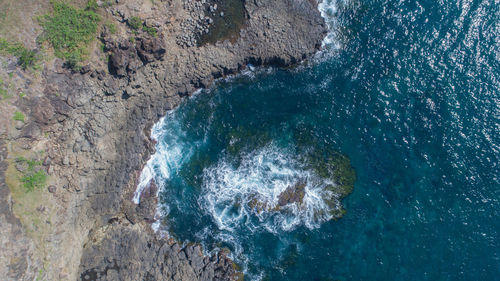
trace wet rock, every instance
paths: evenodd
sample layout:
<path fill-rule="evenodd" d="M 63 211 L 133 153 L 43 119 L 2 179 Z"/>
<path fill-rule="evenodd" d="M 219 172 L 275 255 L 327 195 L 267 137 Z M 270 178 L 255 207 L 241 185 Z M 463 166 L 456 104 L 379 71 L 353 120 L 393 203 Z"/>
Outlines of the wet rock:
<path fill-rule="evenodd" d="M 304 181 L 299 181 L 294 185 L 289 187 L 279 195 L 279 199 L 278 204 L 280 206 L 284 206 L 288 204 L 296 203 L 301 204 L 303 201 L 305 194 L 305 190 L 306 182 Z"/>

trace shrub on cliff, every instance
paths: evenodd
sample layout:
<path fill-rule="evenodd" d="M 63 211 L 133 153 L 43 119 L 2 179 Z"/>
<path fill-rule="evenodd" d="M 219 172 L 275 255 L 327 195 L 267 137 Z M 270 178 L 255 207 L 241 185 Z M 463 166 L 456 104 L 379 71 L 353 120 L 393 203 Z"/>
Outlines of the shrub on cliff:
<path fill-rule="evenodd" d="M 53 11 L 41 17 L 40 21 L 44 31 L 43 39 L 49 42 L 54 49 L 56 56 L 65 59 L 71 68 L 78 68 L 78 64 L 85 59 L 88 52 L 88 44 L 95 39 L 100 18 L 96 11 L 98 8 L 94 0 L 91 0 L 85 9 L 76 8 L 63 2 L 56 1 L 52 1 Z"/>
<path fill-rule="evenodd" d="M 18 111 L 17 111 L 14 113 L 13 120 L 17 121 L 21 121 L 24 122 L 25 120 L 25 116 L 22 112 Z"/>
<path fill-rule="evenodd" d="M 41 166 L 41 161 L 31 160 L 27 159 L 23 157 L 16 158 L 16 166 L 19 166 L 18 170 L 20 170 L 22 174 L 20 180 L 27 192 L 31 192 L 36 188 L 41 188 L 45 186 L 47 179 L 47 175 Z"/>
<path fill-rule="evenodd" d="M 137 30 L 143 25 L 143 24 L 142 20 L 139 17 L 135 16 L 131 16 L 127 21 L 127 23 L 132 29 Z"/>
<path fill-rule="evenodd" d="M 157 35 L 157 29 L 153 27 L 149 27 L 145 25 L 144 25 L 142 29 L 146 32 L 153 37 L 156 37 Z"/>
<path fill-rule="evenodd" d="M 19 43 L 14 43 L 10 42 L 0 37 L 0 53 L 7 53 L 12 55 L 18 58 L 18 64 L 25 70 L 30 67 L 34 66 L 37 59 L 35 51 L 30 50 L 26 48 L 23 44 Z"/>
<path fill-rule="evenodd" d="M 143 31 L 149 34 L 150 36 L 155 37 L 157 36 L 157 30 L 156 28 L 147 26 L 140 18 L 136 16 L 131 16 L 127 21 L 128 26 L 132 29 L 134 30 L 134 34 L 137 34 L 139 29 L 142 27 L 142 31 Z"/>

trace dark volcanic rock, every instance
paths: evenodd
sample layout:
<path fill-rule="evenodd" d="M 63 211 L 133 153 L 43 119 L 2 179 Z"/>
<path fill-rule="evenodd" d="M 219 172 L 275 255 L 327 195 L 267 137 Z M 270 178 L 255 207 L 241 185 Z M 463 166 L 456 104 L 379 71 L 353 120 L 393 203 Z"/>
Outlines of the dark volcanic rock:
<path fill-rule="evenodd" d="M 110 57 L 109 64 L 109 69 L 110 73 L 118 76 L 121 77 L 125 76 L 127 73 L 127 67 L 128 67 L 131 55 L 130 56 L 131 52 L 127 49 L 124 50 L 120 48 L 116 48 L 112 53 Z"/>
<path fill-rule="evenodd" d="M 163 41 L 158 38 L 142 38 L 137 46 L 136 45 L 137 52 L 144 64 L 157 60 L 161 59 L 164 55 L 166 51 L 163 45 Z"/>
<path fill-rule="evenodd" d="M 237 275 L 231 263 L 223 254 L 215 255 L 210 259 L 203 259 L 203 254 L 199 245 L 189 245 L 183 248 L 178 243 L 155 238 L 136 225 L 116 221 L 109 226 L 104 235 L 98 239 L 93 239 L 82 258 L 80 269 L 80 280 L 213 280 L 232 280 Z M 98 234 L 90 234 L 91 237 Z"/>
<path fill-rule="evenodd" d="M 265 1 L 257 0 L 244 2 L 248 18 L 236 41 L 224 41 L 197 47 L 186 48 L 171 44 L 169 36 L 155 38 L 138 36 L 134 45 L 129 41 L 115 41 L 111 37 L 103 39 L 111 54 L 109 69 L 117 83 L 94 81 L 103 88 L 103 94 L 110 92 L 122 92 L 122 95 L 107 96 L 108 102 L 104 106 L 98 101 L 91 111 L 99 113 L 87 116 L 80 121 L 84 125 L 88 135 L 94 136 L 97 142 L 106 142 L 107 150 L 99 150 L 99 144 L 92 149 L 92 155 L 97 155 L 108 163 L 105 170 L 93 168 L 92 180 L 80 188 L 93 200 L 88 201 L 90 218 L 96 222 L 95 233 L 100 233 L 100 239 L 93 240 L 85 245 L 80 267 L 80 276 L 84 281 L 86 276 L 119 276 L 121 280 L 227 280 L 236 278 L 231 262 L 222 257 L 212 257 L 208 265 L 199 248 L 187 247 L 183 250 L 176 244 L 169 246 L 146 230 L 154 217 L 153 207 L 157 204 L 154 198 L 146 196 L 139 206 L 134 206 L 129 201 L 135 185 L 130 183 L 132 173 L 141 169 L 155 145 L 149 139 L 149 128 L 165 111 L 178 105 L 182 97 L 194 91 L 197 87 L 210 85 L 213 80 L 224 75 L 237 72 L 244 64 L 251 63 L 257 65 L 290 65 L 310 56 L 317 51 L 326 32 L 325 25 L 319 13 L 309 0 L 287 0 Z M 297 184 L 286 191 L 280 199 L 280 205 L 303 201 L 305 185 Z M 113 226 L 105 226 L 121 211 L 132 224 L 113 222 Z M 196 37 L 197 28 L 193 26 L 182 31 L 182 36 L 191 31 L 190 39 Z M 125 185 L 129 187 L 128 191 L 124 190 Z M 87 94 L 83 92 L 74 97 Z"/>
<path fill-rule="evenodd" d="M 55 113 L 54 108 L 50 102 L 50 100 L 45 97 L 41 97 L 41 98 L 32 99 L 33 103 L 31 106 L 31 114 L 37 122 L 44 124 L 48 124 L 51 120 Z"/>
<path fill-rule="evenodd" d="M 236 278 L 232 262 L 220 254 L 209 258 L 202 255 L 199 247 L 181 247 L 178 243 L 158 238 L 152 231 L 150 224 L 154 218 L 156 202 L 155 196 L 146 196 L 137 207 L 131 202 L 138 174 L 154 150 L 154 144 L 150 138 L 151 126 L 198 88 L 210 86 L 215 79 L 237 72 L 247 64 L 289 66 L 311 56 L 319 49 L 326 30 L 323 19 L 310 0 L 262 0 L 244 1 L 245 22 L 230 41 L 218 36 L 216 41 L 199 46 L 196 41 L 201 30 L 210 32 L 205 25 L 196 26 L 197 22 L 220 16 L 223 5 L 217 0 L 219 8 L 215 8 L 215 1 L 209 1 L 212 10 L 210 16 L 201 9 L 192 10 L 185 7 L 202 1 L 176 0 L 158 1 L 153 10 L 143 11 L 134 0 L 121 0 L 106 10 L 118 26 L 118 34 L 103 33 L 104 50 L 110 59 L 105 67 L 101 62 L 92 64 L 88 76 L 86 66 L 83 73 L 70 73 L 57 65 L 44 70 L 38 98 L 26 97 L 27 122 L 15 137 L 20 138 L 37 139 L 46 131 L 47 152 L 50 157 L 51 180 L 57 180 L 57 186 L 61 187 L 51 198 L 60 198 L 64 205 L 56 206 L 64 220 L 52 225 L 54 229 L 46 246 L 49 250 L 42 260 L 50 260 L 50 267 L 43 269 L 44 280 L 196 280 L 227 280 Z M 154 37 L 141 30 L 132 31 L 122 23 L 135 14 L 157 23 L 158 37 Z M 34 274 L 38 268 L 27 266 L 30 262 L 23 253 L 20 258 L 13 260 L 8 266 Z M 296 188 L 280 201 L 284 204 L 301 201 L 300 189 Z M 222 19 L 230 21 L 231 17 L 227 9 Z M 11 275 L 18 280 L 25 275 L 16 273 Z M 157 192 L 149 189 L 150 195 Z"/>
<path fill-rule="evenodd" d="M 48 187 L 48 191 L 51 193 L 55 193 L 57 189 L 56 186 L 52 185 Z"/>
<path fill-rule="evenodd" d="M 280 206 L 284 206 L 288 204 L 296 203 L 301 204 L 303 201 L 305 194 L 305 189 L 306 183 L 304 182 L 298 182 L 292 186 L 290 186 L 284 191 L 279 195 L 278 200 L 279 198 L 278 205 Z"/>

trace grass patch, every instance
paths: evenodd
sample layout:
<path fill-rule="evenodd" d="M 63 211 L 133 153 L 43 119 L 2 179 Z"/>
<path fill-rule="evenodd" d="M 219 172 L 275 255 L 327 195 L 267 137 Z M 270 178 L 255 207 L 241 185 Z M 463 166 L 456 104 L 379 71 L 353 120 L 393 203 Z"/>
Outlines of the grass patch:
<path fill-rule="evenodd" d="M 142 20 L 139 17 L 135 16 L 131 16 L 127 21 L 127 25 L 128 23 L 129 27 L 135 30 L 141 29 L 140 28 L 143 24 Z"/>
<path fill-rule="evenodd" d="M 23 157 L 18 157 L 15 164 L 20 166 L 22 175 L 21 174 L 20 180 L 24 187 L 26 192 L 31 192 L 35 190 L 35 188 L 42 188 L 45 186 L 47 179 L 47 175 L 40 165 L 42 165 L 41 161 L 34 160 L 30 160 Z"/>
<path fill-rule="evenodd" d="M 106 27 L 111 34 L 115 34 L 117 31 L 116 25 L 113 23 L 111 22 L 109 22 L 105 24 Z"/>
<path fill-rule="evenodd" d="M 21 121 L 24 122 L 25 120 L 25 116 L 22 112 L 18 111 L 17 111 L 14 113 L 13 120 L 17 121 Z"/>
<path fill-rule="evenodd" d="M 90 0 L 85 9 L 76 8 L 63 2 L 55 1 L 51 2 L 53 9 L 52 13 L 47 14 L 39 18 L 41 24 L 44 29 L 43 39 L 49 42 L 54 49 L 56 56 L 66 60 L 67 66 L 74 69 L 78 69 L 81 62 L 85 59 L 88 54 L 88 45 L 95 39 L 98 28 L 100 17 L 97 13 L 98 6 L 95 0 Z"/>
<path fill-rule="evenodd" d="M 114 1 L 113 0 L 105 0 L 104 2 L 103 0 L 101 5 L 104 9 L 105 8 L 112 6 L 114 3 Z"/>
<path fill-rule="evenodd" d="M 153 37 L 156 37 L 157 36 L 157 32 L 156 28 L 152 27 L 147 27 L 149 26 L 144 25 L 142 29 L 146 32 Z"/>
<path fill-rule="evenodd" d="M 131 16 L 127 21 L 128 26 L 132 29 L 133 29 L 135 34 L 137 34 L 140 29 L 145 32 L 152 36 L 152 37 L 156 37 L 157 35 L 157 29 L 153 27 L 149 27 L 146 25 L 144 23 L 141 18 L 140 18 L 136 16 Z"/>
<path fill-rule="evenodd" d="M 97 0 L 90 0 L 88 2 L 87 1 L 86 10 L 90 11 L 97 12 L 99 8 L 99 6 L 97 2 Z"/>
<path fill-rule="evenodd" d="M 49 193 L 46 189 L 36 188 L 31 192 L 27 192 L 26 189 L 20 179 L 24 173 L 17 170 L 18 163 L 17 159 L 23 160 L 21 155 L 9 149 L 8 166 L 5 175 L 5 181 L 11 193 L 12 199 L 12 210 L 16 217 L 18 217 L 27 235 L 34 243 L 33 249 L 38 256 L 46 257 L 50 250 L 46 241 L 54 230 L 54 226 L 52 222 L 56 221 L 57 215 L 57 211 L 59 207 L 53 195 Z M 19 147 L 15 141 L 11 141 L 8 147 Z M 36 159 L 29 156 L 23 156 L 29 159 Z M 42 269 L 47 267 L 45 260 Z M 38 277 L 45 275 L 38 273 Z M 46 185 L 49 183 L 48 175 Z M 34 276 L 32 280 L 36 280 Z"/>
<path fill-rule="evenodd" d="M 4 100 L 10 98 L 10 94 L 9 96 L 8 91 L 4 86 L 4 82 L 0 77 L 0 95 Z"/>
<path fill-rule="evenodd" d="M 0 38 L 0 53 L 7 53 L 14 56 L 18 57 L 18 64 L 25 70 L 30 67 L 34 67 L 36 60 L 37 62 L 37 57 L 35 52 L 26 48 L 23 44 L 10 42 L 3 38 Z"/>

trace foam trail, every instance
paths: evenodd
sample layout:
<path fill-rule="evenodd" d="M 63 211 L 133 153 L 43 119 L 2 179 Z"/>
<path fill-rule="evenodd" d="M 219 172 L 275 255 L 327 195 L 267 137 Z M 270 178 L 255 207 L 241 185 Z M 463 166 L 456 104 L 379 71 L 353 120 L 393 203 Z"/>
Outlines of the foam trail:
<path fill-rule="evenodd" d="M 188 160 L 191 154 L 190 146 L 182 140 L 184 133 L 180 128 L 179 121 L 173 115 L 173 111 L 164 117 L 157 123 L 152 128 L 151 138 L 157 142 L 156 147 L 156 151 L 147 162 L 143 169 L 139 178 L 139 182 L 134 193 L 133 201 L 136 205 L 140 203 L 140 197 L 145 188 L 150 185 L 153 179 L 158 186 L 157 193 L 163 189 L 165 181 L 171 177 L 171 174 L 181 167 L 183 163 Z M 169 127 L 165 126 L 167 121 Z M 169 136 L 168 138 L 164 136 Z"/>
<path fill-rule="evenodd" d="M 158 153 L 154 153 L 147 162 L 142 171 L 139 178 L 139 182 L 134 193 L 134 196 L 132 200 L 135 204 L 140 204 L 140 197 L 145 188 L 149 186 L 155 175 L 154 168 L 154 163 Z M 162 117 L 160 121 L 153 125 L 152 129 L 151 138 L 157 142 L 162 132 L 162 128 L 164 124 L 166 117 Z"/>
<path fill-rule="evenodd" d="M 153 179 L 154 175 L 154 172 L 152 168 L 153 156 L 146 164 L 143 169 L 141 173 L 139 178 L 139 182 L 136 189 L 132 200 L 135 204 L 139 204 L 141 195 L 145 188 L 150 184 Z"/>
<path fill-rule="evenodd" d="M 318 8 L 327 25 L 329 31 L 323 41 L 321 46 L 336 49 L 340 49 L 340 43 L 336 39 L 335 35 L 334 30 L 337 25 L 337 22 L 335 14 L 337 13 L 337 6 L 338 0 L 321 0 L 318 4 Z"/>

